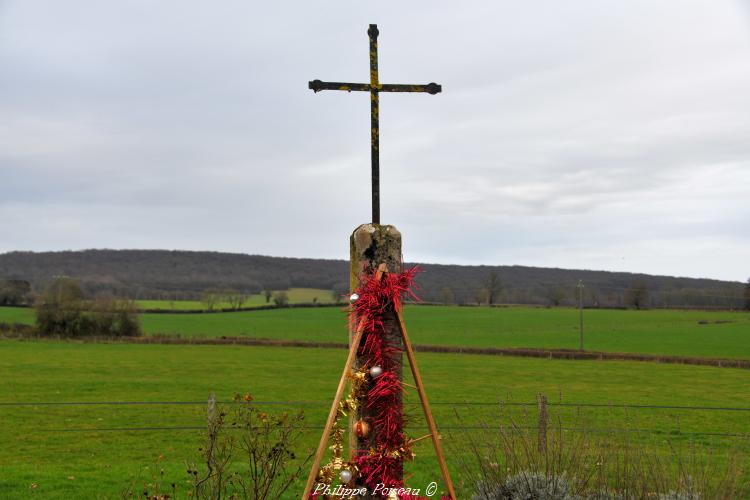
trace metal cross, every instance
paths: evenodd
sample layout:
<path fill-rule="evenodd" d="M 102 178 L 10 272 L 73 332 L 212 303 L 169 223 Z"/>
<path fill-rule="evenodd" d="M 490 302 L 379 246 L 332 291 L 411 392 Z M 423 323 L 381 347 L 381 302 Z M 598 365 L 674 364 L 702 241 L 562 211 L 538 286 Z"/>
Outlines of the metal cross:
<path fill-rule="evenodd" d="M 367 32 L 369 36 L 370 48 L 370 84 L 358 83 L 324 82 L 320 80 L 309 81 L 309 88 L 316 92 L 323 90 L 361 91 L 370 92 L 371 100 L 371 152 L 372 174 L 372 224 L 380 224 L 379 177 L 379 92 L 415 92 L 428 93 L 433 95 L 442 91 L 441 85 L 430 83 L 425 85 L 417 84 L 380 84 L 378 77 L 378 64 L 377 39 L 379 32 L 376 24 L 370 24 Z"/>

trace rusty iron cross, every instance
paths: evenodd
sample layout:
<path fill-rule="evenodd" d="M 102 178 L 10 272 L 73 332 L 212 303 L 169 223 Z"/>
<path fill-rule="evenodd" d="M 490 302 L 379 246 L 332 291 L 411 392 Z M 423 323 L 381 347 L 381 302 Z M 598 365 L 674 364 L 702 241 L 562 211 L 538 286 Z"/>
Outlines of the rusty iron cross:
<path fill-rule="evenodd" d="M 323 90 L 334 90 L 370 92 L 371 102 L 371 144 L 372 184 L 372 224 L 380 224 L 379 159 L 379 92 L 412 92 L 436 94 L 442 91 L 441 85 L 435 83 L 423 84 L 380 84 L 378 76 L 378 63 L 377 40 L 379 32 L 376 24 L 370 24 L 367 32 L 369 36 L 370 84 L 358 83 L 324 82 L 318 79 L 309 82 L 309 88 L 316 92 Z"/>

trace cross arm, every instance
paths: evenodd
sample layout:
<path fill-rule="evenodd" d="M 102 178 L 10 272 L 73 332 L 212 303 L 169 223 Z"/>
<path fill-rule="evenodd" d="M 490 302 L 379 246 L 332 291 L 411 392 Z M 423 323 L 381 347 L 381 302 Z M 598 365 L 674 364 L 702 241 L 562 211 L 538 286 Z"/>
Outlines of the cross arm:
<path fill-rule="evenodd" d="M 442 92 L 442 86 L 433 82 L 425 85 L 421 84 L 383 84 L 379 86 L 378 91 L 383 92 L 409 92 L 428 93 L 433 95 Z"/>
<path fill-rule="evenodd" d="M 440 93 L 442 89 L 441 85 L 434 83 L 424 84 L 379 84 L 374 87 L 370 84 L 360 83 L 328 82 L 324 82 L 320 80 L 314 80 L 309 82 L 309 88 L 315 92 L 326 90 L 361 91 L 368 92 L 374 90 L 378 92 L 411 92 L 435 94 Z"/>
<path fill-rule="evenodd" d="M 327 82 L 324 82 L 320 80 L 314 80 L 309 82 L 309 89 L 313 90 L 316 93 L 323 90 L 329 90 L 358 91 L 365 91 L 369 92 L 371 88 L 370 84 L 360 83 Z"/>

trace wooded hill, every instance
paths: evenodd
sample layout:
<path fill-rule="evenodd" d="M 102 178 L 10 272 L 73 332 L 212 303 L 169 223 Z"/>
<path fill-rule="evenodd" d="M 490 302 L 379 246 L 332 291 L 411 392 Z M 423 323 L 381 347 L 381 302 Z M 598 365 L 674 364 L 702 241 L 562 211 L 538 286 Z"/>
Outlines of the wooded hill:
<path fill-rule="evenodd" d="M 86 250 L 53 252 L 13 252 L 0 254 L 0 280 L 27 280 L 35 292 L 40 292 L 56 275 L 76 278 L 89 293 L 143 299 L 196 299 L 207 288 L 224 288 L 256 293 L 264 289 L 279 290 L 294 287 L 323 288 L 340 295 L 348 291 L 348 262 L 340 260 L 287 258 L 229 253 L 155 250 Z M 576 284 L 582 279 L 585 305 L 616 307 L 635 305 L 646 307 L 744 307 L 744 283 L 704 279 L 683 278 L 629 273 L 516 266 L 474 266 L 418 264 L 423 271 L 418 277 L 419 295 L 424 301 L 447 303 L 487 303 L 491 294 L 493 303 L 516 303 L 554 305 L 571 305 L 577 302 Z"/>

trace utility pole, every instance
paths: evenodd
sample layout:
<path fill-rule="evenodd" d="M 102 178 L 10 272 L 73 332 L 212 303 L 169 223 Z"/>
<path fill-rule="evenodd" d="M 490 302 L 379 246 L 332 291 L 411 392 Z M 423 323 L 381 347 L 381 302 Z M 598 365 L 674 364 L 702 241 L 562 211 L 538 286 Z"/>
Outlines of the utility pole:
<path fill-rule="evenodd" d="M 583 290 L 584 286 L 582 280 L 579 280 L 577 285 L 578 293 L 579 317 L 580 344 L 579 348 L 582 352 L 584 349 L 584 337 L 583 314 Z"/>

